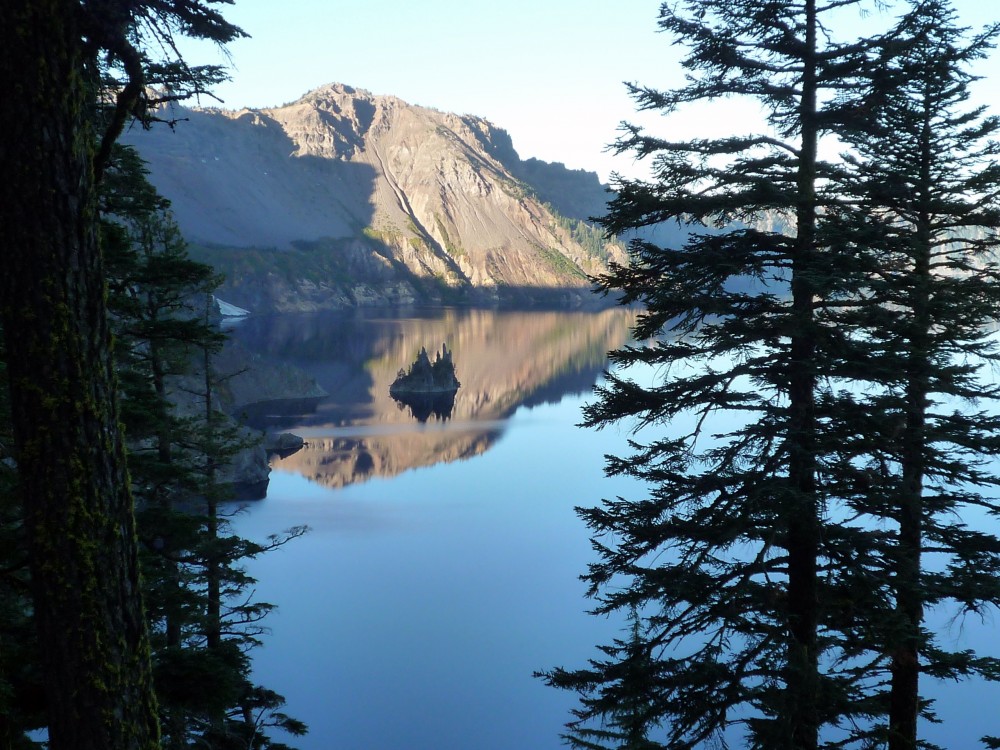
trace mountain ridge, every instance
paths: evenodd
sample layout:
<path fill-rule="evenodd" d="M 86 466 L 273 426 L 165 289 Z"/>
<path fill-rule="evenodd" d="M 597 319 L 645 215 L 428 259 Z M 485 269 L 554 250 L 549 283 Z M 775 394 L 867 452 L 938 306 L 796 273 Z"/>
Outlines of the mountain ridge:
<path fill-rule="evenodd" d="M 188 109 L 172 114 L 186 120 L 173 129 L 129 133 L 125 141 L 137 148 L 149 166 L 151 182 L 171 201 L 178 224 L 198 255 L 228 275 L 221 295 L 240 306 L 260 310 L 315 310 L 384 302 L 558 301 L 577 305 L 589 300 L 589 277 L 604 270 L 609 259 L 624 259 L 623 246 L 601 241 L 600 232 L 580 220 L 603 211 L 605 192 L 596 175 L 519 157 L 508 134 L 483 118 L 441 112 L 341 84 L 326 84 L 281 107 L 242 110 Z"/>

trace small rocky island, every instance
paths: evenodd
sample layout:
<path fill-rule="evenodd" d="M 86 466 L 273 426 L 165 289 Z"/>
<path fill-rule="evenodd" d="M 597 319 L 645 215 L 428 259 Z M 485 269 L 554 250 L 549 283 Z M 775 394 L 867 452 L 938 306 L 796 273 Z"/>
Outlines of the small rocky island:
<path fill-rule="evenodd" d="M 437 354 L 433 364 L 423 346 L 408 371 L 400 369 L 396 378 L 389 388 L 390 394 L 395 397 L 411 394 L 425 394 L 432 395 L 458 392 L 460 384 L 456 376 L 452 356 L 446 345 L 442 345 L 442 351 Z"/>
<path fill-rule="evenodd" d="M 443 344 L 441 352 L 437 353 L 432 364 L 426 349 L 422 347 L 416 358 L 407 371 L 400 369 L 396 378 L 389 388 L 390 395 L 396 400 L 400 407 L 409 406 L 412 413 L 419 421 L 424 422 L 432 415 L 440 419 L 449 419 L 454 405 L 454 399 L 460 384 L 456 376 L 452 353 Z"/>

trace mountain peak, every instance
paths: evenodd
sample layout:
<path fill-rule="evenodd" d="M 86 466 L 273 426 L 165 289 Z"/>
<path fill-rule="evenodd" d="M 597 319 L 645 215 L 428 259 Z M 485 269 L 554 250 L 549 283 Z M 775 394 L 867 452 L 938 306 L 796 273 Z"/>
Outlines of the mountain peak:
<path fill-rule="evenodd" d="M 551 209 L 564 195 L 585 196 L 581 206 L 603 205 L 604 192 L 595 175 L 570 173 L 534 160 L 522 162 L 506 132 L 483 119 L 414 106 L 392 96 L 377 95 L 338 82 L 320 86 L 285 106 L 240 112 L 195 109 L 175 134 L 161 129 L 128 137 L 149 163 L 152 181 L 172 203 L 179 225 L 190 241 L 207 245 L 289 251 L 322 244 L 325 267 L 309 272 L 330 298 L 319 305 L 343 304 L 337 285 L 362 280 L 370 287 L 404 284 L 419 298 L 428 282 L 446 296 L 479 290 L 494 297 L 512 289 L 586 289 L 589 275 L 602 271 L 609 249 L 602 246 L 599 233 L 572 221 L 583 217 L 574 202 L 563 200 L 563 218 Z M 243 308 L 261 302 L 230 292 L 230 297 Z"/>
<path fill-rule="evenodd" d="M 306 103 L 320 103 L 326 101 L 340 101 L 351 99 L 373 100 L 375 97 L 371 92 L 344 84 L 336 82 L 332 82 L 320 86 L 307 92 L 291 104 Z"/>

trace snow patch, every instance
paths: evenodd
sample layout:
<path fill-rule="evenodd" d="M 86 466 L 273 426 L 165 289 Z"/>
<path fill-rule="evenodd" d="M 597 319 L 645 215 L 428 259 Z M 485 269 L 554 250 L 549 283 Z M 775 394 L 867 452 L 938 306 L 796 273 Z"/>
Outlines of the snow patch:
<path fill-rule="evenodd" d="M 214 297 L 215 302 L 218 307 L 219 312 L 222 317 L 235 318 L 250 316 L 250 311 L 244 309 L 224 301 L 218 297 Z"/>

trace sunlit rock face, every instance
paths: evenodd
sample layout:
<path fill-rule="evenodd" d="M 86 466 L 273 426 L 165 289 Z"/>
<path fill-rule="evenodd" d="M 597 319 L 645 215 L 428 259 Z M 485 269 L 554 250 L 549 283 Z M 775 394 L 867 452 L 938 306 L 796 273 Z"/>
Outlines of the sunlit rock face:
<path fill-rule="evenodd" d="M 567 393 L 588 391 L 606 365 L 606 352 L 626 341 L 633 314 L 621 309 L 595 312 L 503 312 L 480 310 L 445 310 L 431 316 L 368 313 L 362 316 L 287 316 L 250 322 L 236 332 L 242 343 L 267 358 L 288 362 L 316 379 L 329 396 L 319 402 L 314 412 L 272 417 L 268 426 L 302 435 L 306 447 L 287 457 L 271 459 L 274 469 L 295 472 L 326 486 L 339 487 L 445 461 L 459 460 L 487 451 L 502 433 L 507 418 L 520 406 L 557 400 Z M 389 388 L 400 368 L 408 365 L 423 346 L 431 351 L 445 344 L 452 355 L 460 385 L 448 416 L 431 415 L 424 419 L 391 397 Z"/>
<path fill-rule="evenodd" d="M 419 300 L 539 299 L 544 295 L 565 302 L 587 301 L 588 276 L 603 271 L 609 258 L 622 259 L 624 250 L 616 243 L 606 243 L 574 221 L 603 212 L 606 193 L 594 174 L 519 158 L 506 132 L 479 118 L 445 113 L 333 83 L 310 92 L 294 103 L 262 110 L 180 110 L 171 115 L 185 119 L 174 128 L 128 133 L 127 138 L 149 163 L 152 181 L 171 202 L 182 230 L 196 251 L 230 276 L 220 295 L 250 310 L 304 311 Z"/>

